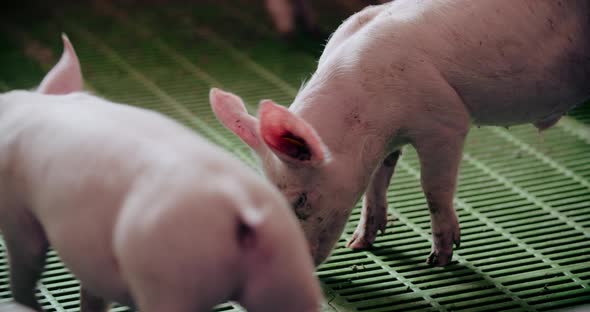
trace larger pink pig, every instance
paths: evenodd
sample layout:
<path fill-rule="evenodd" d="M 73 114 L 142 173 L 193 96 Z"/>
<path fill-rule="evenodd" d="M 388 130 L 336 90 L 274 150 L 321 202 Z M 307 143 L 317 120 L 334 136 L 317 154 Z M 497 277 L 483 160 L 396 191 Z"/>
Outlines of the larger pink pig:
<path fill-rule="evenodd" d="M 384 230 L 387 220 L 386 190 L 403 145 L 410 144 L 417 150 L 421 168 L 421 183 L 430 209 L 432 232 L 432 250 L 426 262 L 443 266 L 452 260 L 453 244 L 460 244 L 460 226 L 452 203 L 465 138 L 472 124 L 506 126 L 531 123 L 542 130 L 556 123 L 567 110 L 587 99 L 590 94 L 590 2 L 586 0 L 397 0 L 387 4 L 368 7 L 347 19 L 334 33 L 326 46 L 316 71 L 288 109 L 267 100 L 261 102 L 258 118 L 248 115 L 239 97 L 217 90 L 212 93 L 211 104 L 219 120 L 238 135 L 259 154 L 266 175 L 286 194 L 300 220 L 313 250 L 316 263 L 322 262 L 329 254 L 340 235 L 353 207 L 364 191 L 364 200 L 361 219 L 349 246 L 356 249 L 371 246 L 379 229 Z"/>

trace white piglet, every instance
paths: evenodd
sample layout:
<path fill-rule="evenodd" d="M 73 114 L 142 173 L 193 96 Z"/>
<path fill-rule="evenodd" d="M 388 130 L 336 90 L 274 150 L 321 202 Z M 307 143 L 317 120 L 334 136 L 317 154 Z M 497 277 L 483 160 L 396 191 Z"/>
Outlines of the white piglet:
<path fill-rule="evenodd" d="M 173 120 L 155 112 L 111 102 L 80 91 L 83 84 L 77 56 L 64 35 L 64 52 L 60 61 L 48 74 L 36 91 L 12 91 L 0 95 L 0 227 L 8 251 L 11 289 L 16 302 L 41 311 L 35 297 L 35 286 L 42 272 L 48 246 L 52 246 L 66 265 L 81 282 L 81 311 L 104 311 L 111 301 L 136 307 L 143 311 L 209 311 L 214 305 L 229 300 L 237 301 L 250 311 L 319 311 L 322 296 L 304 235 L 286 201 L 276 188 L 237 159 Z"/>
<path fill-rule="evenodd" d="M 368 7 L 347 19 L 335 32 L 325 47 L 316 71 L 288 109 L 267 100 L 260 103 L 258 118 L 248 115 L 240 98 L 219 90 L 212 92 L 211 103 L 218 119 L 255 150 L 261 158 L 263 168 L 269 179 L 279 187 L 292 204 L 314 253 L 316 263 L 323 262 L 340 236 L 353 207 L 364 191 L 364 201 L 360 221 L 348 246 L 357 249 L 368 247 L 374 242 L 377 232 L 385 229 L 387 221 L 386 192 L 402 147 L 408 143 L 416 149 L 421 165 L 421 181 L 431 215 L 432 250 L 427 260 L 429 264 L 444 266 L 452 260 L 453 244 L 460 245 L 460 226 L 452 204 L 464 141 L 471 124 L 504 126 L 532 123 L 541 130 L 552 126 L 571 107 L 588 99 L 590 92 L 590 0 L 422 0 L 397 0 L 387 4 Z"/>

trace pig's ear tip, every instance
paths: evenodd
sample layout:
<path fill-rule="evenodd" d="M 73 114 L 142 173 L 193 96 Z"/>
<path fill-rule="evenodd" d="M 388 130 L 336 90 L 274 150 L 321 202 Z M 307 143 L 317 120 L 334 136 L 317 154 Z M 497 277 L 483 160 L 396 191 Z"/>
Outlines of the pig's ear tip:
<path fill-rule="evenodd" d="M 332 156 L 330 150 L 322 143 L 320 143 L 320 150 L 322 154 L 321 158 L 315 163 L 315 166 L 319 167 L 327 165 L 332 162 Z"/>
<path fill-rule="evenodd" d="M 264 99 L 260 101 L 259 106 L 261 111 L 262 111 L 274 108 L 278 106 L 280 106 L 273 101 L 274 100 L 268 99 Z"/>
<path fill-rule="evenodd" d="M 209 95 L 211 99 L 222 96 L 227 96 L 232 95 L 228 92 L 227 92 L 220 88 L 216 87 L 212 87 L 210 90 Z"/>
<path fill-rule="evenodd" d="M 210 89 L 209 96 L 210 101 L 213 106 L 216 102 L 217 102 L 223 91 L 221 89 L 214 87 Z"/>
<path fill-rule="evenodd" d="M 62 33 L 61 35 L 64 47 L 64 51 L 67 50 L 67 52 L 75 56 L 75 54 L 73 46 L 66 33 Z"/>
<path fill-rule="evenodd" d="M 71 47 L 71 42 L 68 36 L 64 31 L 63 33 L 62 31 L 61 36 L 64 46 Z"/>
<path fill-rule="evenodd" d="M 258 112 L 258 117 L 260 120 L 264 120 L 263 115 L 267 115 L 272 108 L 273 108 L 274 104 L 271 100 L 267 99 L 266 99 L 259 101 Z"/>

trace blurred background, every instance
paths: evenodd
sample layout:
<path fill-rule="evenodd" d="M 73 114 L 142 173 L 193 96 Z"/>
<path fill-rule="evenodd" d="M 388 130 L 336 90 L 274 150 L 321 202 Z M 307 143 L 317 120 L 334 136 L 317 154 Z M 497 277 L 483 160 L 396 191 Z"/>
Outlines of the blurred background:
<path fill-rule="evenodd" d="M 396 220 L 389 225 L 386 234 L 379 236 L 371 251 L 354 252 L 344 247 L 359 220 L 359 208 L 355 209 L 346 229 L 331 258 L 317 270 L 327 297 L 326 311 L 547 311 L 571 308 L 590 302 L 590 104 L 575 110 L 552 129 L 540 135 L 531 125 L 507 129 L 487 127 L 472 129 L 466 146 L 455 204 L 462 226 L 462 244 L 448 268 L 431 268 L 424 263 L 430 249 L 430 227 L 428 211 L 419 183 L 419 168 L 415 153 L 409 146 L 400 162 L 389 191 L 389 212 Z M 51 1 L 3 1 L 0 13 L 0 91 L 34 88 L 60 56 L 62 48 L 60 35 L 63 31 L 69 36 L 79 56 L 87 89 L 110 100 L 152 109 L 170 116 L 233 153 L 252 167 L 255 163 L 247 147 L 218 123 L 210 110 L 207 96 L 211 86 L 221 87 L 242 96 L 253 114 L 260 99 L 271 98 L 284 105 L 289 105 L 303 80 L 312 74 L 328 37 L 344 19 L 372 2 L 363 0 L 285 1 L 294 13 L 277 18 L 263 0 L 191 1 L 187 0 Z M 37 295 L 47 311 L 78 311 L 78 285 L 52 251 Z M 6 256 L 0 239 L 0 302 L 10 301 Z M 229 303 L 217 307 L 217 311 L 241 311 L 239 306 Z M 292 19 L 288 27 L 278 25 Z M 127 310 L 119 306 L 115 311 Z"/>

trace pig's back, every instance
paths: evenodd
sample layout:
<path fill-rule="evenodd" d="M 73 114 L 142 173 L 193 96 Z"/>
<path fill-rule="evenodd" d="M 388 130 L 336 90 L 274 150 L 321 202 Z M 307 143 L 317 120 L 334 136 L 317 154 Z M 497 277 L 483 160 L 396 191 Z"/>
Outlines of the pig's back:
<path fill-rule="evenodd" d="M 428 0 L 395 0 L 372 23 L 365 33 L 374 34 L 387 28 L 383 36 L 376 36 L 375 45 L 380 46 L 385 41 L 391 41 L 392 61 L 411 58 L 418 63 L 426 60 L 435 66 L 462 98 L 476 123 L 507 125 L 538 121 L 564 112 L 573 105 L 578 104 L 590 96 L 590 2 L 586 0 L 561 1 L 557 0 L 448 0 L 444 1 Z"/>
<path fill-rule="evenodd" d="M 59 152 L 86 153 L 90 156 L 108 155 L 122 159 L 134 159 L 133 163 L 153 165 L 158 162 L 167 162 L 166 155 L 170 157 L 179 156 L 188 157 L 193 156 L 207 158 L 207 154 L 202 150 L 208 150 L 216 155 L 220 150 L 188 128 L 161 114 L 152 111 L 126 105 L 110 102 L 86 93 L 75 93 L 63 96 L 43 95 L 29 92 L 16 92 L 12 100 L 16 102 L 10 110 L 0 111 L 0 126 L 10 134 L 3 136 L 3 140 L 29 141 L 29 147 L 36 148 L 36 154 L 45 154 L 47 160 L 51 155 Z M 79 161 L 87 161 L 93 157 L 83 157 Z"/>
<path fill-rule="evenodd" d="M 447 41 L 446 45 L 439 41 L 441 48 L 435 46 L 427 47 L 433 61 L 462 98 L 476 123 L 502 125 L 536 122 L 557 118 L 574 105 L 579 104 L 590 96 L 590 2 L 586 0 L 561 1 L 557 0 L 495 0 L 479 1 L 457 0 L 450 1 L 449 8 L 433 14 L 430 27 L 439 29 L 440 37 Z M 446 19 L 447 12 L 453 15 Z"/>
<path fill-rule="evenodd" d="M 226 167 L 239 167 L 237 161 L 188 129 L 161 115 L 149 111 L 112 103 L 87 94 L 79 93 L 62 96 L 46 96 L 27 92 L 13 95 L 10 105 L 14 105 L 13 109 L 0 109 L 0 130 L 6 130 L 3 144 L 11 147 L 14 151 L 7 157 L 5 151 L 0 151 L 0 158 L 12 168 L 14 181 L 25 181 L 10 185 L 17 191 L 42 224 L 50 241 L 66 264 L 89 288 L 125 303 L 127 299 L 126 287 L 119 274 L 117 262 L 112 252 L 113 229 L 126 197 L 144 176 L 159 177 L 158 184 L 168 180 L 172 186 L 175 182 L 175 174 L 191 171 L 197 173 L 218 162 L 226 162 Z M 206 183 L 207 178 L 195 179 L 195 188 L 200 183 Z M 104 270 L 102 274 L 95 274 L 96 267 Z"/>
<path fill-rule="evenodd" d="M 221 157 L 219 149 L 178 123 L 160 114 L 146 110 L 114 103 L 83 93 L 77 93 L 64 96 L 49 96 L 30 93 L 18 95 L 22 98 L 9 112 L 0 113 L 0 130 L 5 130 L 1 140 L 14 145 L 9 149 L 13 151 L 11 157 L 24 175 L 24 181 L 29 179 L 31 190 L 46 189 L 44 182 L 55 181 L 66 178 L 63 168 L 70 168 L 71 178 L 93 180 L 106 184 L 126 185 L 144 170 L 155 170 L 161 166 L 167 170 L 170 165 L 180 165 L 192 159 L 194 164 L 205 163 L 211 158 Z"/>

